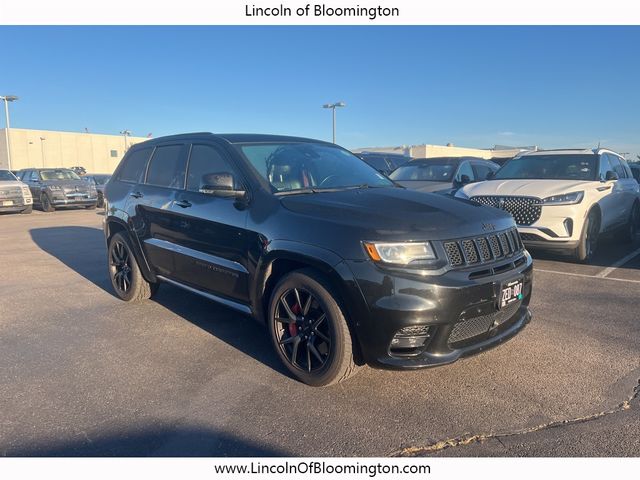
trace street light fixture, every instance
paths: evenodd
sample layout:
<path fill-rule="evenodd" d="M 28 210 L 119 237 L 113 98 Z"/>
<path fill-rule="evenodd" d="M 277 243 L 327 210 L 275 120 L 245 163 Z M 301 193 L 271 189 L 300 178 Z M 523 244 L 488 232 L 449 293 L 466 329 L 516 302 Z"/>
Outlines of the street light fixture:
<path fill-rule="evenodd" d="M 8 169 L 11 170 L 12 168 L 11 164 L 10 143 L 10 123 L 8 103 L 13 102 L 20 98 L 14 95 L 7 95 L 5 96 L 0 96 L 0 100 L 4 101 L 5 105 L 6 132 L 5 136 L 7 155 Z"/>
<path fill-rule="evenodd" d="M 118 132 L 124 136 L 124 151 L 125 155 L 128 149 L 128 144 L 127 137 L 131 136 L 131 131 L 127 130 L 122 130 L 124 131 Z"/>
<path fill-rule="evenodd" d="M 344 102 L 340 101 L 341 102 L 331 103 L 323 105 L 323 108 L 328 109 L 332 109 L 333 129 L 333 142 L 335 145 L 336 141 L 336 108 L 343 107 L 347 106 Z"/>

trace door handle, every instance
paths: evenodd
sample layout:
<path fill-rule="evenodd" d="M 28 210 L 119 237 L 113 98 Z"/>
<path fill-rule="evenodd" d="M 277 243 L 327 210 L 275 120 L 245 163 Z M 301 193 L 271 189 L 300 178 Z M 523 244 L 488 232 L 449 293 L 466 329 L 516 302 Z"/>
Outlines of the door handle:
<path fill-rule="evenodd" d="M 187 200 L 178 200 L 180 201 L 176 201 L 175 204 L 176 205 L 182 208 L 187 208 L 192 206 L 191 202 L 190 202 Z"/>
<path fill-rule="evenodd" d="M 144 196 L 141 192 L 137 191 L 138 192 L 134 192 L 130 193 L 130 196 L 137 199 L 138 198 L 142 198 Z"/>

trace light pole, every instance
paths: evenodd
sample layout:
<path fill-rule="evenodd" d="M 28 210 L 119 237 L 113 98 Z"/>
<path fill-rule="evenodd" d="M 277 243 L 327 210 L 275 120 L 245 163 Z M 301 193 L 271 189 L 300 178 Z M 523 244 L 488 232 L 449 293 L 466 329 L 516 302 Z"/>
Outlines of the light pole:
<path fill-rule="evenodd" d="M 0 96 L 0 100 L 3 100 L 5 104 L 6 133 L 5 135 L 7 154 L 8 169 L 11 170 L 12 166 L 11 165 L 10 142 L 10 123 L 8 103 L 15 101 L 19 99 L 19 97 L 12 95 L 7 95 L 5 96 Z"/>
<path fill-rule="evenodd" d="M 336 108 L 340 107 L 344 107 L 347 105 L 343 102 L 335 102 L 337 103 L 323 105 L 323 108 L 330 109 L 332 109 L 333 129 L 333 142 L 335 145 L 336 141 Z"/>
<path fill-rule="evenodd" d="M 44 146 L 44 142 L 46 139 L 46 137 L 41 137 L 43 136 L 39 137 L 41 142 L 41 148 L 42 164 L 43 169 L 45 166 L 45 155 Z"/>
<path fill-rule="evenodd" d="M 131 131 L 127 130 L 124 130 L 120 132 L 124 137 L 124 151 L 125 155 L 128 149 L 128 144 L 127 137 L 131 135 Z"/>

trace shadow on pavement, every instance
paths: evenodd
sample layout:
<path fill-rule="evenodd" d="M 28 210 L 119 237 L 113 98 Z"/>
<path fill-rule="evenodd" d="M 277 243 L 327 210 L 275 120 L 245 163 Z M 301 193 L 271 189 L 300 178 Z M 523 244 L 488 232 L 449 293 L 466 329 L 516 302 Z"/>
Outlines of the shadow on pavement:
<path fill-rule="evenodd" d="M 3 454 L 10 457 L 80 457 L 89 456 L 102 457 L 106 456 L 131 457 L 145 457 L 149 456 L 164 457 L 176 456 L 181 457 L 252 457 L 261 456 L 268 457 L 289 455 L 288 453 L 241 439 L 229 434 L 208 429 L 159 427 L 145 429 L 138 431 L 128 431 L 116 432 L 96 438 L 85 437 L 81 439 L 68 441 L 49 441 L 6 449 Z"/>
<path fill-rule="evenodd" d="M 152 300 L 181 317 L 221 340 L 282 374 L 287 375 L 286 371 L 277 358 L 269 341 L 266 330 L 262 325 L 246 316 L 189 292 L 164 283 Z M 41 249 L 59 260 L 68 267 L 104 290 L 115 297 L 108 275 L 106 264 L 106 250 L 103 233 L 100 229 L 78 226 L 65 226 L 33 229 L 29 232 L 33 240 Z"/>

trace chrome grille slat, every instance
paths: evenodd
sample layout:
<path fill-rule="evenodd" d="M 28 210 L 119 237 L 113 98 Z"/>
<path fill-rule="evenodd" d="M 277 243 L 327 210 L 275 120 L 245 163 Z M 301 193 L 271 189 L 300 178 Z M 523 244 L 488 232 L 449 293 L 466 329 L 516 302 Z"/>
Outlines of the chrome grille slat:
<path fill-rule="evenodd" d="M 469 199 L 483 205 L 491 206 L 506 211 L 512 215 L 518 225 L 530 225 L 534 223 L 540 218 L 542 209 L 542 203 L 540 199 L 535 197 L 519 196 L 474 196 Z"/>

